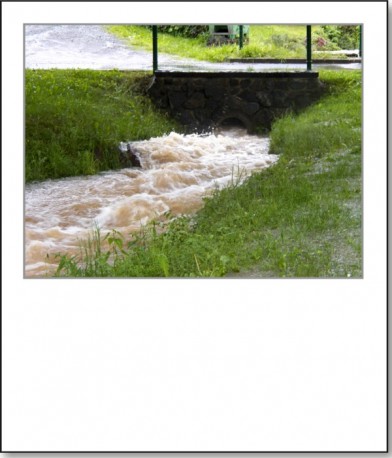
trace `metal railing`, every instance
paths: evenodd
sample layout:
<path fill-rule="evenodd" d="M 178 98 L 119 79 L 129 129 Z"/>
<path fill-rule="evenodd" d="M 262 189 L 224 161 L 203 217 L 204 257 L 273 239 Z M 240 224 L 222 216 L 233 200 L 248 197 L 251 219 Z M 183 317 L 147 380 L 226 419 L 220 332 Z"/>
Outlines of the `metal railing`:
<path fill-rule="evenodd" d="M 307 71 L 311 71 L 312 69 L 312 50 L 311 45 L 312 47 L 311 38 L 311 25 L 307 25 L 306 28 L 306 50 L 307 48 L 306 59 Z"/>
<path fill-rule="evenodd" d="M 312 70 L 312 25 L 306 25 L 306 70 L 310 73 Z M 158 69 L 158 26 L 153 24 L 152 29 L 153 51 L 153 72 L 155 73 Z M 242 49 L 243 48 L 244 40 L 243 25 L 239 25 L 239 48 Z M 359 36 L 359 57 L 363 56 L 362 55 L 362 25 L 360 25 Z"/>
<path fill-rule="evenodd" d="M 152 27 L 153 47 L 153 72 L 155 73 L 158 69 L 158 32 L 157 25 L 153 25 Z"/>

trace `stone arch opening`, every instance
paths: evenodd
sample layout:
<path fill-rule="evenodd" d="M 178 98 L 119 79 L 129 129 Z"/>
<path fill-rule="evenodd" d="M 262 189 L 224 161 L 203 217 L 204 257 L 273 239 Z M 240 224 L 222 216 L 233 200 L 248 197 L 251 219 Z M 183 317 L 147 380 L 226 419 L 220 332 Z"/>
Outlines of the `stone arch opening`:
<path fill-rule="evenodd" d="M 238 111 L 233 111 L 230 113 L 226 113 L 225 115 L 221 116 L 217 119 L 216 125 L 219 127 L 224 128 L 234 127 L 245 128 L 248 132 L 252 130 L 252 122 L 247 116 L 242 113 Z"/>
<path fill-rule="evenodd" d="M 246 128 L 246 127 L 245 123 L 241 120 L 237 118 L 233 117 L 228 117 L 230 118 L 226 118 L 220 122 L 219 127 L 224 128 L 236 127 L 239 128 Z"/>

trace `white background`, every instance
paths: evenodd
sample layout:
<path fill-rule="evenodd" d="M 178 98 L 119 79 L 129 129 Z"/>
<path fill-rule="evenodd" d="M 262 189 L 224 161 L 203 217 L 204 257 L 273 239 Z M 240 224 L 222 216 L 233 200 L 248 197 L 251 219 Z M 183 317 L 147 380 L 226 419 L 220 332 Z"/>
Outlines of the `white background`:
<path fill-rule="evenodd" d="M 3 87 L 2 217 L 3 223 L 3 451 L 384 451 L 386 446 L 386 2 L 196 3 L 82 3 L 78 2 L 20 3 L 5 2 L 2 7 Z M 23 23 L 214 23 L 364 23 L 364 279 L 357 280 L 23 280 Z"/>

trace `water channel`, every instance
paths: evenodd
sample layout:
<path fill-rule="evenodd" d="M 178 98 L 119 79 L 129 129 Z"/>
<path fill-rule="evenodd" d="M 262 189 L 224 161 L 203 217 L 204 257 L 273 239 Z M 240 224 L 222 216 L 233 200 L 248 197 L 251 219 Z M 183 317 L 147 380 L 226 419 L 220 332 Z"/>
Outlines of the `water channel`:
<path fill-rule="evenodd" d="M 91 176 L 76 177 L 32 183 L 25 186 L 25 277 L 47 276 L 54 272 L 57 265 L 54 257 L 56 253 L 79 254 L 82 241 L 87 239 L 97 225 L 103 235 L 113 229 L 120 231 L 125 237 L 150 221 L 161 217 L 168 212 L 173 215 L 193 214 L 203 206 L 203 198 L 214 190 L 242 180 L 254 171 L 259 171 L 273 164 L 278 160 L 278 156 L 269 153 L 269 139 L 248 134 L 238 127 L 203 135 L 185 135 L 174 133 L 161 137 L 132 143 L 133 149 L 137 151 L 141 166 L 106 172 Z"/>
<path fill-rule="evenodd" d="M 57 266 L 54 257 L 56 253 L 79 254 L 81 242 L 87 239 L 96 226 L 101 227 L 101 233 L 115 229 L 126 235 L 152 220 L 159 218 L 169 212 L 174 215 L 192 214 L 202 207 L 204 197 L 214 190 L 271 165 L 277 161 L 277 156 L 268 154 L 269 139 L 249 135 L 237 129 L 205 135 L 182 135 L 174 133 L 164 137 L 132 143 L 138 152 L 142 167 L 110 171 L 93 176 L 77 177 L 28 184 L 25 188 L 25 277 L 38 277 L 52 274 Z M 151 53 L 131 48 L 107 32 L 102 25 L 79 25 L 38 24 L 25 26 L 25 68 L 71 68 L 152 70 Z M 161 70 L 249 71 L 249 65 L 242 63 L 228 63 L 216 64 L 171 56 L 159 53 L 159 64 Z M 252 64 L 252 71 L 290 70 L 303 69 L 302 64 Z M 346 64 L 343 68 L 358 68 L 358 64 Z"/>

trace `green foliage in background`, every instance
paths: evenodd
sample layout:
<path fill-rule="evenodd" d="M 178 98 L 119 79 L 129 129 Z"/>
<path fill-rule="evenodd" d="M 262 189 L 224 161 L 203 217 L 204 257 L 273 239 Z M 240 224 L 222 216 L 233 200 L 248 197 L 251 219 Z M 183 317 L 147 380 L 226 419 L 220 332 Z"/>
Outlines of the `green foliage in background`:
<path fill-rule="evenodd" d="M 359 35 L 360 31 L 359 26 L 351 25 L 325 25 L 321 26 L 327 38 L 338 47 L 342 49 L 357 49 L 359 42 Z"/>
<path fill-rule="evenodd" d="M 159 25 L 157 28 L 159 33 L 166 33 L 175 36 L 179 36 L 189 38 L 194 38 L 199 36 L 208 33 L 209 28 L 205 25 Z M 151 30 L 153 26 L 145 26 Z"/>

